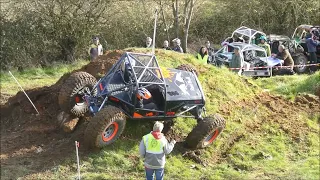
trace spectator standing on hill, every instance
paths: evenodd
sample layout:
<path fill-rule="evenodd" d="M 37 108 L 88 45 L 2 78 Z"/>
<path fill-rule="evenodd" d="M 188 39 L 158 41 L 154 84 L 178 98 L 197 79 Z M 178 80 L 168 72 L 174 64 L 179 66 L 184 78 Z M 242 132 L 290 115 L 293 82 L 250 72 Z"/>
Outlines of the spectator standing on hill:
<path fill-rule="evenodd" d="M 169 47 L 169 43 L 166 39 L 163 44 L 163 47 L 162 48 L 166 50 L 173 50 Z"/>
<path fill-rule="evenodd" d="M 211 45 L 210 41 L 206 41 L 205 43 L 205 47 L 206 47 L 208 51 L 208 55 L 211 56 L 214 54 L 214 48 L 211 47 Z"/>
<path fill-rule="evenodd" d="M 206 41 L 205 44 L 206 49 L 207 47 L 208 55 L 208 60 L 207 61 L 208 63 L 212 61 L 212 57 L 215 51 L 214 48 L 211 47 L 211 45 L 210 41 Z"/>
<path fill-rule="evenodd" d="M 160 122 L 156 122 L 153 127 L 153 131 L 152 131 L 148 134 L 144 136 L 143 137 L 140 143 L 139 147 L 139 151 L 142 158 L 144 158 L 144 163 L 146 175 L 146 179 L 149 180 L 153 180 L 155 173 L 156 179 L 157 180 L 163 180 L 164 174 L 165 159 L 165 155 L 170 154 L 173 149 L 176 142 L 177 141 L 173 140 L 169 143 L 163 134 L 161 133 L 163 129 L 164 125 Z"/>
<path fill-rule="evenodd" d="M 90 60 L 94 60 L 96 58 L 100 55 L 103 55 L 103 48 L 99 41 L 99 38 L 96 36 L 95 35 L 92 39 L 92 43 L 93 42 L 90 46 L 88 52 L 88 53 L 90 56 Z"/>
<path fill-rule="evenodd" d="M 172 40 L 174 46 L 172 50 L 177 52 L 184 53 L 182 47 L 181 48 L 181 43 L 180 39 L 176 38 Z"/>
<path fill-rule="evenodd" d="M 145 48 L 152 48 L 152 39 L 149 37 L 147 37 L 146 40 Z"/>
<path fill-rule="evenodd" d="M 208 62 L 208 57 L 209 57 L 208 53 L 208 49 L 205 47 L 201 47 L 199 53 L 198 52 L 197 58 L 201 63 L 202 64 L 207 64 Z"/>
<path fill-rule="evenodd" d="M 238 73 L 236 74 L 241 75 L 242 69 L 241 70 L 242 64 L 240 55 L 239 50 L 238 48 L 234 48 L 234 53 L 231 60 L 229 64 L 229 68 L 238 68 L 236 69 L 232 69 L 232 71 Z"/>
<path fill-rule="evenodd" d="M 310 55 L 310 60 L 311 64 L 316 64 L 317 62 L 317 54 L 316 56 L 317 47 L 319 44 L 319 42 L 317 42 L 317 37 L 315 35 L 315 30 L 311 30 L 310 33 L 312 33 L 308 36 L 310 37 L 306 37 L 306 41 L 308 52 Z M 312 73 L 317 70 L 317 67 L 315 66 L 311 66 L 310 68 L 310 72 Z"/>

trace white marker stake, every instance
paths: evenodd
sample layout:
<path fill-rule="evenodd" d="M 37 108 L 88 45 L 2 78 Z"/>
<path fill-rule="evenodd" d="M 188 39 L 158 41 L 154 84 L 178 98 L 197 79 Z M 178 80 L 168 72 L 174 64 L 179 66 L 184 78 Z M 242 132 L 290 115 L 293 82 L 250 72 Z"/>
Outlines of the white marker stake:
<path fill-rule="evenodd" d="M 155 10 L 155 15 L 154 28 L 153 39 L 152 52 L 153 56 L 155 53 L 155 45 L 156 31 L 157 21 L 157 17 L 158 9 Z"/>
<path fill-rule="evenodd" d="M 31 100 L 22 87 L 17 80 L 9 70 L 9 73 L 13 78 L 19 86 L 20 88 L 24 93 L 34 108 L 38 114 L 39 115 L 40 114 L 35 106 Z"/>
<path fill-rule="evenodd" d="M 78 177 L 78 180 L 80 180 L 80 168 L 79 157 L 78 152 L 79 142 L 75 141 L 76 150 L 77 162 Z"/>

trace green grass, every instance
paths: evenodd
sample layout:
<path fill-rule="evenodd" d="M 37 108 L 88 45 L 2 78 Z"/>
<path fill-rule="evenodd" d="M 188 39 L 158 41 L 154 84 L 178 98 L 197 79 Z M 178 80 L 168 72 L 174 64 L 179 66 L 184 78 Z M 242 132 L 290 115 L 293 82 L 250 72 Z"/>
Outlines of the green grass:
<path fill-rule="evenodd" d="M 310 76 L 306 75 L 281 76 L 276 76 L 269 78 L 262 78 L 255 80 L 255 83 L 264 89 L 270 90 L 273 93 L 283 95 L 291 99 L 295 97 L 298 93 L 306 93 L 315 94 L 316 90 L 320 87 L 320 71 L 319 71 L 314 74 Z"/>
<path fill-rule="evenodd" d="M 184 157 L 176 150 L 168 156 L 165 172 L 165 179 L 289 179 L 319 179 L 319 132 L 318 115 L 311 116 L 306 113 L 301 113 L 298 119 L 291 119 L 295 121 L 303 121 L 311 130 L 305 134 L 300 135 L 301 142 L 296 142 L 292 136 L 282 130 L 279 124 L 265 120 L 273 113 L 260 103 L 255 107 L 233 107 L 226 117 L 227 125 L 225 129 L 213 145 L 202 151 L 201 158 L 205 160 L 208 165 L 205 167 Z M 206 97 L 206 108 L 208 114 L 218 113 L 228 103 L 232 103 L 236 106 L 241 99 L 249 99 L 267 89 L 274 93 L 292 97 L 299 92 L 305 92 L 312 93 L 315 87 L 319 85 L 319 72 L 311 76 L 301 75 L 266 78 L 254 80 L 238 76 L 226 69 L 219 69 L 209 65 L 203 66 L 199 65 L 193 55 L 175 53 L 170 51 L 156 50 L 157 57 L 161 66 L 170 67 L 175 67 L 181 64 L 190 63 L 197 67 L 200 74 L 199 78 L 202 84 Z M 138 146 L 142 136 L 150 131 L 150 124 L 143 122 L 128 122 L 123 136 L 113 144 L 105 148 L 98 153 L 92 153 L 81 157 L 81 171 L 83 179 L 144 179 L 143 161 L 139 158 Z M 76 175 L 76 167 L 74 158 L 69 158 L 66 162 L 44 172 L 30 175 L 26 178 L 57 179 L 73 179 Z M 197 122 L 192 119 L 177 118 L 175 121 L 174 132 L 182 136 L 186 136 Z M 52 76 L 44 72 L 40 73 L 43 80 L 48 85 L 55 82 L 64 72 L 71 70 L 66 67 L 66 71 L 54 70 L 60 72 L 52 75 L 55 79 L 47 82 Z M 30 72 L 26 75 L 22 73 L 16 76 L 23 82 L 30 77 Z M 10 76 L 1 76 L 1 83 L 10 87 L 8 82 L 3 83 L 4 78 L 9 82 Z M 146 52 L 146 49 L 131 48 L 130 50 Z M 251 126 L 262 122 L 258 129 L 252 129 Z M 29 87 L 34 86 L 29 80 Z"/>
<path fill-rule="evenodd" d="M 51 67 L 41 68 L 34 68 L 26 70 L 22 72 L 14 71 L 11 72 L 15 77 L 17 80 L 25 90 L 39 87 L 48 86 L 49 86 L 55 83 L 64 74 L 80 68 L 90 62 L 84 60 L 80 60 L 70 64 L 57 64 Z M 17 93 L 20 89 L 19 87 L 11 76 L 8 72 L 1 72 L 0 75 L 0 81 L 1 93 L 4 93 L 9 95 L 13 95 Z"/>

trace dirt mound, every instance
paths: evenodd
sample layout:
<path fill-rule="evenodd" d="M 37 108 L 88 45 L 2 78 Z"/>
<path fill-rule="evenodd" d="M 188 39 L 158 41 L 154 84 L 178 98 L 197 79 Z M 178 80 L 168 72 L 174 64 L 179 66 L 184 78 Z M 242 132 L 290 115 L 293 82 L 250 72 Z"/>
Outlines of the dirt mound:
<path fill-rule="evenodd" d="M 307 104 L 311 106 L 317 106 L 317 103 L 319 106 L 320 102 L 320 97 L 310 94 L 300 94 L 295 98 L 295 102 L 298 103 L 303 104 Z"/>
<path fill-rule="evenodd" d="M 26 97 L 23 92 L 19 92 L 14 96 L 9 98 L 6 103 L 1 105 L 1 164 L 2 168 L 1 173 L 7 172 L 6 177 L 11 178 L 16 178 L 15 170 L 17 166 L 22 165 L 33 171 L 38 171 L 43 169 L 47 169 L 64 159 L 71 156 L 70 154 L 74 152 L 74 140 L 82 141 L 83 126 L 80 126 L 74 133 L 68 134 L 63 132 L 59 126 L 57 119 L 58 114 L 61 112 L 58 102 L 58 94 L 65 80 L 69 77 L 71 72 L 61 77 L 57 83 L 49 87 L 48 86 L 40 88 L 28 90 L 26 92 L 37 108 L 40 114 L 38 115 Z M 111 51 L 106 54 L 101 56 L 79 70 L 73 71 L 86 71 L 94 76 L 98 77 L 102 70 L 107 71 L 121 55 L 122 51 Z M 1 101 L 6 101 L 8 96 L 1 94 Z M 82 119 L 81 123 L 85 122 Z"/>
<path fill-rule="evenodd" d="M 109 51 L 105 54 L 100 56 L 99 57 L 92 61 L 87 65 L 81 68 L 79 71 L 84 71 L 89 73 L 90 74 L 91 74 L 97 78 L 101 77 L 101 75 L 103 75 L 111 69 L 114 63 L 115 64 L 117 62 L 123 53 L 123 51 L 116 50 L 114 51 Z"/>

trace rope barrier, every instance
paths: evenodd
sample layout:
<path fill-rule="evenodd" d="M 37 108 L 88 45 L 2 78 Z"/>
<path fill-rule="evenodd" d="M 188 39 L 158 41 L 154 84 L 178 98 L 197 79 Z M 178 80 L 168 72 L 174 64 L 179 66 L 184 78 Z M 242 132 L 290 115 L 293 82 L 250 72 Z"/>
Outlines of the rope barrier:
<path fill-rule="evenodd" d="M 259 69 L 267 68 L 271 68 L 275 67 L 280 69 L 283 68 L 290 68 L 293 66 L 275 66 L 271 67 L 269 66 L 265 66 L 263 67 L 256 67 L 250 68 L 250 70 Z M 295 65 L 292 67 L 298 67 L 313 66 L 320 66 L 320 63 L 316 63 L 318 64 L 314 64 L 300 65 Z M 245 68 L 229 68 L 228 69 L 232 70 L 243 69 L 247 69 Z"/>

